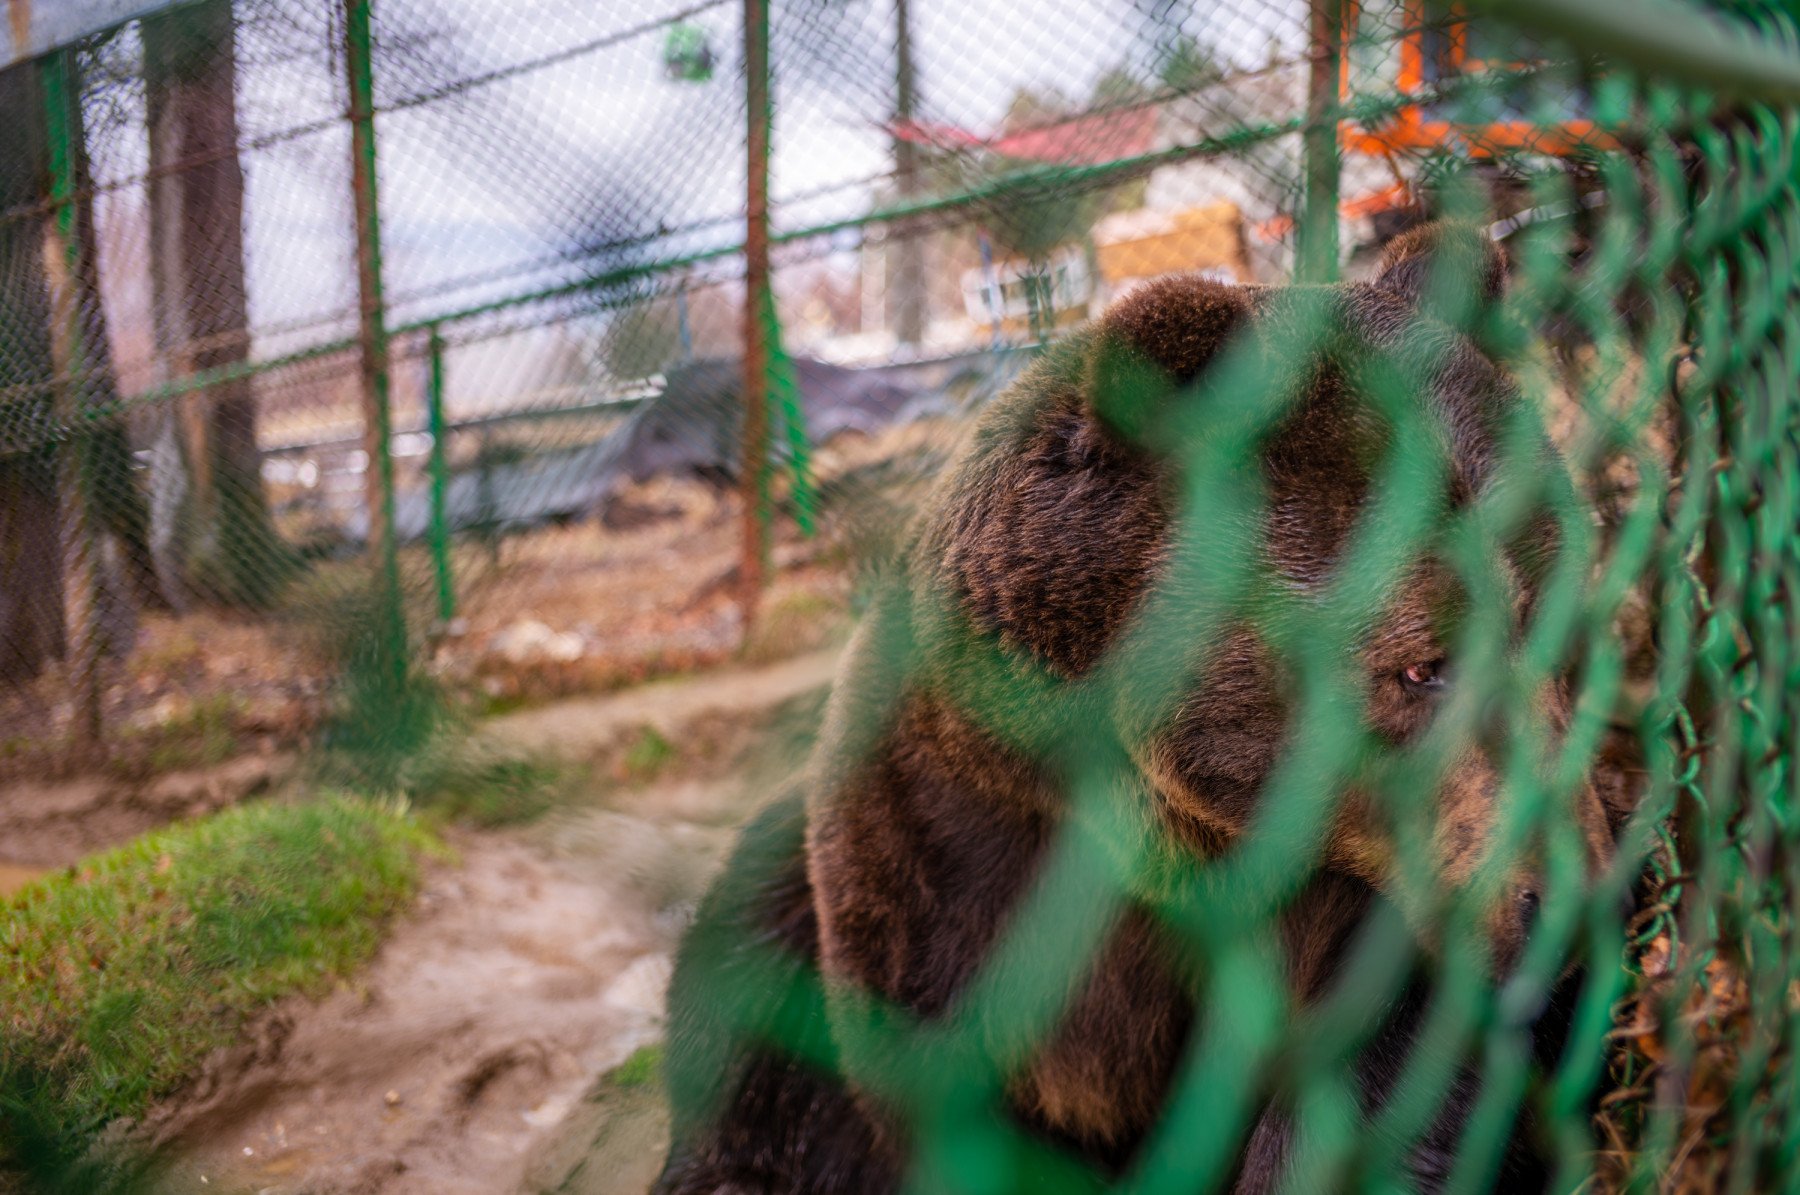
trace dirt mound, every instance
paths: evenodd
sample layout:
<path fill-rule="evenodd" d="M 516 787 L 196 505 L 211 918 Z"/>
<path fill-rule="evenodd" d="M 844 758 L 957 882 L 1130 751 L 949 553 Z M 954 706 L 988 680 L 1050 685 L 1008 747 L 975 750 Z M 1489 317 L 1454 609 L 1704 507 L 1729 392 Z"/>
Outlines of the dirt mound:
<path fill-rule="evenodd" d="M 0 863 L 33 872 L 68 866 L 88 854 L 117 845 L 169 822 L 214 812 L 275 787 L 294 770 L 293 756 L 273 752 L 238 756 L 216 766 L 176 771 L 141 779 L 100 774 L 58 781 L 19 779 L 0 784 Z"/>

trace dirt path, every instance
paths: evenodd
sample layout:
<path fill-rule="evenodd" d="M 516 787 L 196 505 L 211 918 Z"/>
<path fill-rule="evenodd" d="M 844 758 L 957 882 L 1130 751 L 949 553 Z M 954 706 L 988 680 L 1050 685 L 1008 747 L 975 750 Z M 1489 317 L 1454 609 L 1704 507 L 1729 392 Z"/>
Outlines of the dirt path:
<path fill-rule="evenodd" d="M 377 957 L 349 986 L 320 1001 L 290 1000 L 255 1025 L 242 1046 L 216 1057 L 202 1081 L 152 1113 L 144 1127 L 176 1160 L 165 1191 L 254 1191 L 264 1195 L 438 1195 L 561 1190 L 623 1195 L 644 1191 L 660 1160 L 665 1120 L 654 1081 L 617 1089 L 598 1078 L 658 1038 L 671 953 L 699 892 L 736 835 L 733 827 L 754 801 L 733 773 L 718 781 L 688 773 L 632 789 L 601 785 L 594 802 L 567 808 L 524 830 L 456 834 L 459 861 L 434 869 L 416 906 L 394 926 Z M 482 737 L 515 750 L 586 760 L 646 724 L 683 743 L 736 720 L 746 726 L 829 681 L 835 658 L 824 652 L 765 667 L 706 674 L 513 714 L 485 724 Z"/>
<path fill-rule="evenodd" d="M 516 750 L 579 758 L 628 731 L 646 725 L 672 736 L 682 724 L 709 714 L 762 712 L 829 683 L 839 655 L 834 649 L 800 656 L 761 668 L 733 668 L 659 681 L 625 691 L 514 712 L 487 720 L 482 736 Z"/>
<path fill-rule="evenodd" d="M 664 984 L 684 902 L 691 900 L 731 836 L 728 831 L 653 824 L 621 814 L 597 811 L 560 818 L 524 834 L 462 835 L 456 842 L 462 858 L 432 874 L 416 908 L 397 925 L 375 961 L 348 987 L 319 1002 L 291 1001 L 261 1022 L 244 1045 L 217 1058 L 198 1087 L 152 1115 L 149 1124 L 158 1142 L 179 1142 L 167 1191 L 227 1190 L 451 1195 L 516 1191 L 535 1153 L 601 1074 L 659 1036 Z"/>
<path fill-rule="evenodd" d="M 0 894 L 8 893 L 29 880 L 170 822 L 210 813 L 279 787 L 297 768 L 293 755 L 271 751 L 242 755 L 210 767 L 175 771 L 143 780 L 97 775 L 50 781 L 16 778 L 0 783 Z M 600 696 L 567 700 L 490 719 L 481 727 L 481 736 L 504 750 L 584 761 L 641 727 L 649 726 L 671 738 L 695 718 L 752 716 L 830 682 L 838 652 L 827 649 L 760 667 L 738 667 L 676 677 Z M 671 807 L 678 815 L 696 802 L 682 799 Z"/>

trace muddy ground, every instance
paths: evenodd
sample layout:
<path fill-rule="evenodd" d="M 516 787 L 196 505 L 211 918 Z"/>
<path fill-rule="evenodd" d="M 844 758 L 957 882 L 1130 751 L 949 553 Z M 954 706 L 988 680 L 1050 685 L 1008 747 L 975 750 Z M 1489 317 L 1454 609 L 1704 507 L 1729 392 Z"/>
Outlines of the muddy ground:
<path fill-rule="evenodd" d="M 149 777 L 130 777 L 100 771 L 65 779 L 19 778 L 0 784 L 0 895 L 43 873 L 72 865 L 81 858 L 116 845 L 168 823 L 213 812 L 278 788 L 295 774 L 297 760 L 289 753 L 266 750 L 240 756 L 209 767 L 189 768 Z"/>
<path fill-rule="evenodd" d="M 741 532 L 733 497 L 696 479 L 661 478 L 626 487 L 603 517 L 539 526 L 495 538 L 459 537 L 451 554 L 456 617 L 438 624 L 433 562 L 418 544 L 403 549 L 399 565 L 416 623 L 433 628 L 424 667 L 458 703 L 479 713 L 635 684 L 652 677 L 720 666 L 744 652 L 761 660 L 822 647 L 846 616 L 853 582 L 846 561 L 862 558 L 891 535 L 960 432 L 956 424 L 927 421 L 822 445 L 815 457 L 820 492 L 817 536 L 804 536 L 790 517 L 774 519 L 769 583 L 748 644 L 735 598 Z M 131 620 L 128 646 L 102 659 L 105 760 L 76 736 L 78 700 L 57 666 L 23 685 L 0 686 L 0 780 L 45 780 L 105 772 L 116 777 L 141 777 L 216 764 L 252 745 L 267 752 L 300 748 L 331 710 L 350 612 L 368 606 L 368 562 L 349 558 L 313 560 L 284 586 L 267 610 L 142 610 Z"/>
<path fill-rule="evenodd" d="M 660 1159 L 664 1120 L 654 1078 L 622 1086 L 603 1077 L 658 1039 L 671 954 L 696 899 L 742 821 L 801 751 L 848 623 L 859 524 L 840 521 L 808 540 L 783 520 L 756 629 L 745 639 L 735 603 L 738 528 L 726 503 L 696 484 L 652 483 L 633 492 L 625 523 L 546 527 L 458 553 L 459 619 L 436 634 L 426 667 L 497 752 L 555 764 L 559 797 L 552 812 L 524 828 L 448 831 L 456 859 L 432 865 L 415 905 L 395 922 L 376 959 L 326 999 L 286 1001 L 246 1028 L 239 1045 L 210 1059 L 200 1079 L 122 1129 L 169 1162 L 163 1189 L 307 1193 L 642 1192 Z M 354 570 L 323 564 L 289 588 L 280 609 L 249 617 L 205 612 L 145 616 L 130 656 L 107 663 L 106 755 L 78 748 L 68 731 L 74 704 L 55 674 L 0 696 L 0 894 L 157 827 L 255 799 L 305 799 L 316 781 L 304 752 L 331 703 L 331 665 L 319 646 Z M 866 463 L 854 452 L 827 477 Z M 877 459 L 892 446 L 868 444 L 859 455 Z"/>
<path fill-rule="evenodd" d="M 676 940 L 739 823 L 764 795 L 755 778 L 776 776 L 804 738 L 804 722 L 830 678 L 835 654 L 826 650 L 761 668 L 737 668 L 517 713 L 488 722 L 482 732 L 496 743 L 588 770 L 593 782 L 550 816 L 522 830 L 454 833 L 458 860 L 433 871 L 415 908 L 397 923 L 372 965 L 324 1001 L 291 1000 L 258 1021 L 239 1048 L 216 1057 L 204 1078 L 147 1117 L 145 1127 L 176 1161 L 166 1189 L 412 1195 L 528 1191 L 642 1192 L 660 1163 L 665 1124 L 654 1078 L 627 1089 L 602 1078 L 660 1036 L 664 993 Z M 620 749 L 649 728 L 670 743 L 694 746 L 643 784 L 610 777 Z"/>
<path fill-rule="evenodd" d="M 371 965 L 322 1002 L 289 1001 L 257 1021 L 240 1047 L 216 1057 L 202 1081 L 157 1109 L 146 1124 L 177 1161 L 162 1188 L 170 1193 L 214 1189 L 278 1192 L 485 1193 L 519 1191 L 539 1151 L 603 1074 L 658 1038 L 671 952 L 684 908 L 729 839 L 728 830 L 701 830 L 594 811 L 524 834 L 457 836 L 460 864 L 439 868 Z M 638 1163 L 648 1181 L 657 1161 L 651 1141 Z"/>
<path fill-rule="evenodd" d="M 636 1052 L 658 1041 L 672 951 L 699 895 L 742 821 L 801 752 L 836 661 L 833 648 L 764 665 L 732 667 L 511 713 L 485 721 L 478 734 L 493 747 L 556 763 L 571 783 L 553 812 L 527 826 L 501 830 L 450 829 L 454 859 L 432 865 L 416 904 L 396 921 L 374 961 L 323 1000 L 286 1000 L 248 1025 L 239 1044 L 212 1057 L 200 1079 L 153 1109 L 132 1132 L 168 1159 L 161 1190 L 380 1195 L 553 1191 L 617 1195 L 645 1190 L 665 1148 L 666 1123 L 653 1071 Z M 0 886 L 11 886 L 150 827 L 268 792 L 282 800 L 304 787 L 290 758 L 267 753 L 147 782 L 103 776 L 54 783 L 13 783 L 0 793 L 0 850 L 20 861 L 0 864 Z M 630 1059 L 638 1079 L 622 1085 L 604 1077 Z M 647 763 L 638 756 L 647 740 L 661 745 Z"/>

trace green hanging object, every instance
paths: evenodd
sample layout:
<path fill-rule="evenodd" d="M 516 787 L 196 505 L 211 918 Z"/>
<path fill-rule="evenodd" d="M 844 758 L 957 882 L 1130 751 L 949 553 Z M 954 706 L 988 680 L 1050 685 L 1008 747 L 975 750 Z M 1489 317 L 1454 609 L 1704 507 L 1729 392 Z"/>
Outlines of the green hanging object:
<path fill-rule="evenodd" d="M 771 418 L 779 414 L 786 438 L 787 459 L 796 522 L 803 536 L 812 537 L 816 528 L 817 494 L 810 459 L 810 451 L 795 369 L 782 344 L 780 327 L 771 292 L 765 289 L 761 297 L 759 312 L 768 349 L 766 376 L 768 380 L 767 397 Z M 763 511 L 766 520 L 769 508 L 765 483 Z"/>
<path fill-rule="evenodd" d="M 693 24 L 679 23 L 670 27 L 664 46 L 664 76 L 671 81 L 699 83 L 710 80 L 713 72 L 714 56 L 705 30 Z"/>

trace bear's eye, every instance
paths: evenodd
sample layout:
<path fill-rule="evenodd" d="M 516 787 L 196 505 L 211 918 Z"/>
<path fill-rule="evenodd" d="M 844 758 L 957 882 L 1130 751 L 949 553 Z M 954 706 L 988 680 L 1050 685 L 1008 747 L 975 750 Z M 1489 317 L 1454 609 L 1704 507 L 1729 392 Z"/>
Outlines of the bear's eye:
<path fill-rule="evenodd" d="M 1410 692 L 1418 694 L 1432 693 L 1443 689 L 1447 683 L 1445 661 L 1441 658 L 1429 662 L 1417 663 L 1409 666 L 1400 673 L 1401 685 Z"/>

